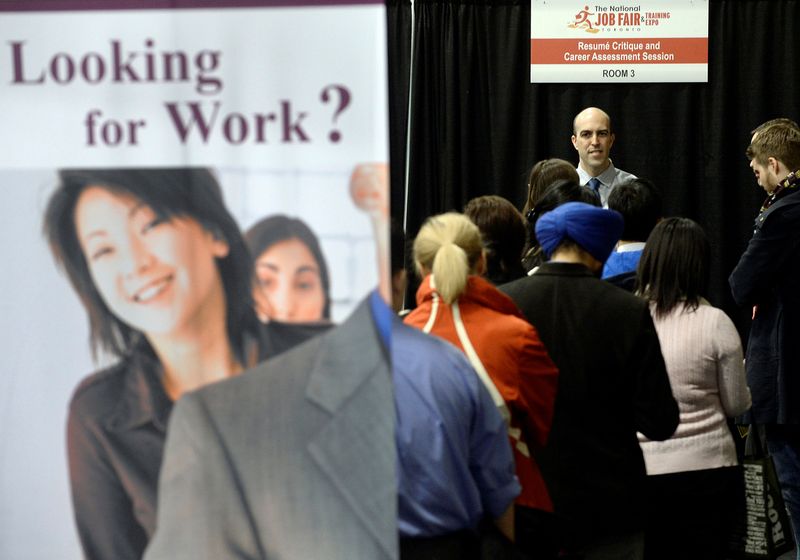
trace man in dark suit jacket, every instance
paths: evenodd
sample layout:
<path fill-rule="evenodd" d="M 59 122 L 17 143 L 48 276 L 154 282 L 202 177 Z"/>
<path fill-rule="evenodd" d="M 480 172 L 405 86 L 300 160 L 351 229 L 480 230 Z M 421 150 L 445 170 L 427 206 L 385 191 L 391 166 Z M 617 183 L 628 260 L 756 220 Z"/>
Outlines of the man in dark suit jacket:
<path fill-rule="evenodd" d="M 536 457 L 551 493 L 560 530 L 562 547 L 590 558 L 603 554 L 607 557 L 640 558 L 643 550 L 643 484 L 647 473 L 637 439 L 637 430 L 655 441 L 670 438 L 678 424 L 678 407 L 673 399 L 657 335 L 646 302 L 597 278 L 604 262 L 622 232 L 622 218 L 615 212 L 580 203 L 568 203 L 541 217 L 536 226 L 536 236 L 550 260 L 530 276 L 499 287 L 512 298 L 536 329 L 560 372 L 552 430 L 546 447 Z"/>
<path fill-rule="evenodd" d="M 736 303 L 753 309 L 753 319 L 746 352 L 747 378 L 753 400 L 750 417 L 752 424 L 765 426 L 767 444 L 774 461 L 796 539 L 800 539 L 800 345 L 800 288 L 797 283 L 800 278 L 800 129 L 786 118 L 764 124 L 756 130 L 746 153 L 758 182 L 768 195 L 756 220 L 754 235 L 728 280 Z"/>

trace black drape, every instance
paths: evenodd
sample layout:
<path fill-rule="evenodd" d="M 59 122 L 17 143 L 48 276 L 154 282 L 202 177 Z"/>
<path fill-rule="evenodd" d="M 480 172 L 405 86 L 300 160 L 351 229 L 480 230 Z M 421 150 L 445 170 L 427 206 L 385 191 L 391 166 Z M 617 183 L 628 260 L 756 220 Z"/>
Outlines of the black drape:
<path fill-rule="evenodd" d="M 408 193 L 408 233 L 411 238 L 427 216 L 451 209 L 461 210 L 470 197 L 497 193 L 522 207 L 527 171 L 538 160 L 554 156 L 578 162 L 570 140 L 573 116 L 586 106 L 598 106 L 610 113 L 617 139 L 611 154 L 616 166 L 656 182 L 665 192 L 666 214 L 686 216 L 698 221 L 708 232 L 714 251 L 710 300 L 732 314 L 742 326 L 744 314 L 733 307 L 726 280 L 751 235 L 751 225 L 764 194 L 756 184 L 743 153 L 749 141 L 751 129 L 767 119 L 782 116 L 800 119 L 800 41 L 794 37 L 794 27 L 800 20 L 800 0 L 711 0 L 709 10 L 709 83 L 605 84 L 529 84 L 530 0 L 415 0 Z M 392 212 L 398 217 L 403 211 L 395 205 Z"/>
<path fill-rule="evenodd" d="M 387 16 L 389 111 L 390 157 L 391 166 L 390 171 L 391 194 L 390 203 L 392 214 L 402 227 L 405 200 L 406 147 L 408 139 L 407 135 L 409 88 L 411 75 L 410 70 L 412 17 L 410 0 L 386 0 Z"/>

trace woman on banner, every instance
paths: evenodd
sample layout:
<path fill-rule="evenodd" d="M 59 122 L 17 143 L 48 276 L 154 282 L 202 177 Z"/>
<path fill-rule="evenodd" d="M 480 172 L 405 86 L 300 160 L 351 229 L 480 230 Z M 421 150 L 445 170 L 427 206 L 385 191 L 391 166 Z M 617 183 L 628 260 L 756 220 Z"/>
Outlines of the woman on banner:
<path fill-rule="evenodd" d="M 245 233 L 245 239 L 255 262 L 256 283 L 254 293 L 259 319 L 263 321 L 276 320 L 288 322 L 310 322 L 330 320 L 330 284 L 328 268 L 317 237 L 308 225 L 301 220 L 283 215 L 273 215 L 260 220 Z"/>
<path fill-rule="evenodd" d="M 91 351 L 114 359 L 114 364 L 83 379 L 72 397 L 68 415 L 67 442 L 72 498 L 80 540 L 87 560 L 140 559 L 155 528 L 156 491 L 168 417 L 174 402 L 185 392 L 233 375 L 312 336 L 325 327 L 259 323 L 252 304 L 253 263 L 236 222 L 224 205 L 221 190 L 214 176 L 207 169 L 165 168 L 149 169 L 64 170 L 59 173 L 60 183 L 48 202 L 43 227 L 57 264 L 65 271 L 89 314 Z"/>
<path fill-rule="evenodd" d="M 725 558 L 727 539 L 742 486 L 734 442 L 725 419 L 747 411 L 752 401 L 746 382 L 740 338 L 732 322 L 723 311 L 711 306 L 703 297 L 708 285 L 710 246 L 703 229 L 691 219 L 669 218 L 660 222 L 649 236 L 638 269 L 637 290 L 648 300 L 667 369 L 673 394 L 679 406 L 680 422 L 672 437 L 664 441 L 651 441 L 639 434 L 647 471 L 649 515 L 645 535 L 645 559 L 696 558 L 706 560 Z"/>

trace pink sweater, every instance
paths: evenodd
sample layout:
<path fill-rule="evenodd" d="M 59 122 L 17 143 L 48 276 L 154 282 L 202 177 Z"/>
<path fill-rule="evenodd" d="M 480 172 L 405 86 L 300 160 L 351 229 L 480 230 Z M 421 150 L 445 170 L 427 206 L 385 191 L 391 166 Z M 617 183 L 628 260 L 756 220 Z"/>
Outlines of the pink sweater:
<path fill-rule="evenodd" d="M 673 436 L 664 442 L 650 441 L 639 433 L 639 440 L 644 456 L 648 475 L 653 475 L 733 466 L 737 464 L 734 442 L 726 423 L 726 417 L 733 417 L 746 411 L 752 402 L 746 382 L 740 338 L 732 322 L 724 312 L 704 302 L 694 311 L 687 311 L 680 305 L 667 316 L 657 320 L 652 304 L 651 310 L 669 376 L 673 394 L 679 405 L 680 423 Z"/>

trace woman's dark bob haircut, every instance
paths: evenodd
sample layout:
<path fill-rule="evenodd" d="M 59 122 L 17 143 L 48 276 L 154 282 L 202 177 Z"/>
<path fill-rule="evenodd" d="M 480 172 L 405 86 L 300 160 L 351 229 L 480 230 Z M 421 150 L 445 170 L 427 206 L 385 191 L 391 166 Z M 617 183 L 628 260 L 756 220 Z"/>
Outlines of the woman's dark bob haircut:
<path fill-rule="evenodd" d="M 686 310 L 695 310 L 700 304 L 700 300 L 707 291 L 709 276 L 710 245 L 707 236 L 701 227 L 691 219 L 674 217 L 663 220 L 656 225 L 646 243 L 637 271 L 636 291 L 655 304 L 655 317 L 663 317 L 682 304 Z"/>
<path fill-rule="evenodd" d="M 43 231 L 57 263 L 66 273 L 88 312 L 90 324 L 90 345 L 95 355 L 101 349 L 123 359 L 141 343 L 142 333 L 126 324 L 109 310 L 93 282 L 87 263 L 78 239 L 74 217 L 76 204 L 83 191 L 94 186 L 119 194 L 132 196 L 152 209 L 157 216 L 166 219 L 177 217 L 194 219 L 207 231 L 228 244 L 229 253 L 216 261 L 226 295 L 227 331 L 233 352 L 241 363 L 246 363 L 245 346 L 247 335 L 258 337 L 258 328 L 252 300 L 253 267 L 251 258 L 236 222 L 226 208 L 218 181 L 207 168 L 132 168 L 128 169 L 67 169 L 59 171 L 59 184 L 49 200 L 44 217 Z"/>
<path fill-rule="evenodd" d="M 525 275 L 521 262 L 526 242 L 527 229 L 526 223 L 521 214 L 511 202 L 502 197 L 494 195 L 486 195 L 471 199 L 464 208 L 464 213 L 480 230 L 486 251 L 487 269 L 485 275 L 493 284 L 500 284 L 512 281 Z"/>
<path fill-rule="evenodd" d="M 534 207 L 527 213 L 526 218 L 531 228 L 535 228 L 535 224 L 542 215 L 560 206 L 569 202 L 581 202 L 598 207 L 600 206 L 600 201 L 596 194 L 590 189 L 571 180 L 558 180 L 548 187 Z"/>
<path fill-rule="evenodd" d="M 298 239 L 308 248 L 315 260 L 319 269 L 321 283 L 324 296 L 323 319 L 330 320 L 330 283 L 328 269 L 318 238 L 306 223 L 297 218 L 293 218 L 280 214 L 265 217 L 252 226 L 245 234 L 245 240 L 252 256 L 255 260 L 268 249 L 277 243 L 293 239 Z"/>
<path fill-rule="evenodd" d="M 575 183 L 580 183 L 579 175 L 574 165 L 566 160 L 555 158 L 538 161 L 530 170 L 527 183 L 527 199 L 524 207 L 522 211 L 523 216 L 533 209 L 542 197 L 549 186 L 560 180 L 570 180 Z"/>

